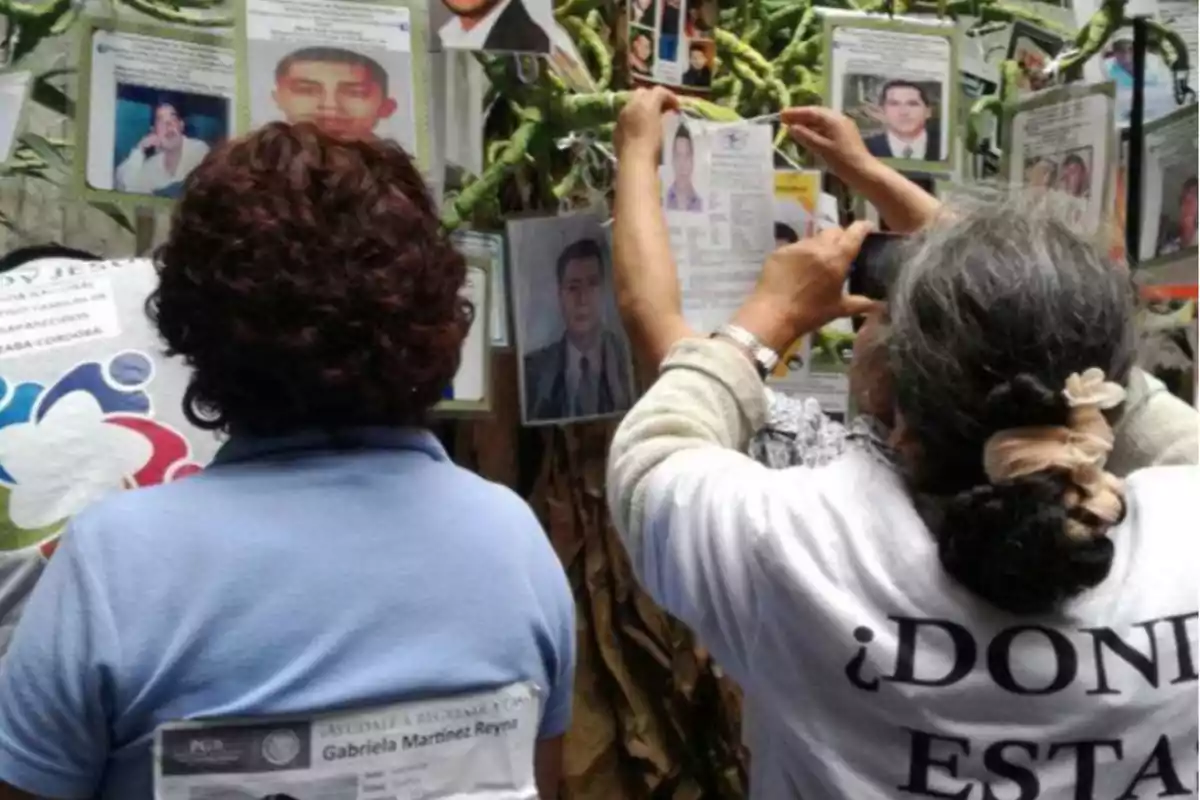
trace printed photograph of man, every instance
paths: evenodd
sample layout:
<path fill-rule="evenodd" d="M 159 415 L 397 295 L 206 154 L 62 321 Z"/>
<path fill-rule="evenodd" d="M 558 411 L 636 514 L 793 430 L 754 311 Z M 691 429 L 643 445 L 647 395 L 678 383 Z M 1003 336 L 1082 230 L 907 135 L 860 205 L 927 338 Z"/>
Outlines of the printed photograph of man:
<path fill-rule="evenodd" d="M 631 71 L 637 76 L 646 77 L 650 75 L 653 63 L 653 41 L 651 33 L 643 30 L 635 30 L 631 33 L 628 57 L 628 63 Z"/>
<path fill-rule="evenodd" d="M 1160 227 L 1164 233 L 1160 235 L 1156 256 L 1169 255 L 1198 245 L 1198 218 L 1197 175 L 1192 173 L 1183 183 L 1178 193 L 1164 194 L 1162 220 Z M 1178 219 L 1173 219 L 1173 210 L 1178 207 Z"/>
<path fill-rule="evenodd" d="M 166 92 L 148 87 L 118 84 L 114 145 L 114 188 L 122 192 L 163 197 L 178 197 L 187 176 L 195 169 L 214 146 L 225 139 L 228 131 L 229 100 L 225 98 L 181 92 Z"/>
<path fill-rule="evenodd" d="M 656 8 L 655 0 L 630 0 L 629 7 L 629 23 L 631 24 L 653 29 L 654 25 Z"/>
<path fill-rule="evenodd" d="M 712 48 L 711 43 L 703 41 L 694 41 L 689 44 L 689 59 L 688 68 L 682 76 L 682 84 L 687 87 L 707 89 L 711 86 L 712 78 L 711 59 L 710 52 Z"/>
<path fill-rule="evenodd" d="M 337 47 L 313 46 L 294 51 L 279 61 L 275 69 L 275 84 L 271 97 L 288 123 L 312 122 L 331 135 L 347 139 L 370 139 L 376 137 L 376 127 L 395 113 L 398 106 L 396 100 L 389 96 L 389 79 L 386 70 L 375 60 L 365 55 Z"/>
<path fill-rule="evenodd" d="M 431 4 L 431 23 L 436 30 L 441 47 L 445 49 L 549 54 L 551 41 L 546 25 L 553 18 L 550 0 L 434 0 Z"/>
<path fill-rule="evenodd" d="M 561 315 L 563 334 L 558 340 L 524 356 L 524 408 L 526 422 L 581 419 L 626 411 L 632 404 L 632 383 L 628 349 L 621 335 L 605 325 L 605 300 L 609 292 L 603 248 L 596 239 L 581 238 L 566 246 L 557 256 L 555 264 L 558 310 Z"/>
<path fill-rule="evenodd" d="M 879 158 L 934 161 L 942 160 L 940 141 L 940 123 L 933 120 L 933 109 L 929 92 L 925 86 L 909 80 L 897 79 L 888 81 L 879 91 L 877 107 L 877 117 L 884 125 L 884 131 L 866 137 L 865 142 L 869 152 Z"/>
<path fill-rule="evenodd" d="M 1086 198 L 1090 196 L 1091 180 L 1089 164 L 1080 153 L 1072 152 L 1063 159 L 1059 167 L 1056 185 L 1057 189 L 1073 197 Z"/>
<path fill-rule="evenodd" d="M 700 212 L 704 210 L 703 202 L 694 185 L 694 173 L 695 163 L 694 142 L 690 133 L 686 126 L 681 124 L 676 128 L 671 147 L 671 163 L 672 181 L 666 192 L 664 203 L 666 209 L 670 211 Z"/>

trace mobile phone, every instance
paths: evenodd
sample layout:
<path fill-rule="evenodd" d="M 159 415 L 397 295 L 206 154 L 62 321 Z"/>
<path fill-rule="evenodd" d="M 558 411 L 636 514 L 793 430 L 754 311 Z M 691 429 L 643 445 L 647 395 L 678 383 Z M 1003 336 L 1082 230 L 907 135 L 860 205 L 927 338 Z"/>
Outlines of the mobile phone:
<path fill-rule="evenodd" d="M 848 287 L 850 294 L 864 296 L 873 300 L 886 300 L 891 285 L 899 266 L 898 250 L 897 245 L 904 239 L 903 235 L 893 233 L 873 232 L 866 235 L 858 254 L 851 265 Z"/>

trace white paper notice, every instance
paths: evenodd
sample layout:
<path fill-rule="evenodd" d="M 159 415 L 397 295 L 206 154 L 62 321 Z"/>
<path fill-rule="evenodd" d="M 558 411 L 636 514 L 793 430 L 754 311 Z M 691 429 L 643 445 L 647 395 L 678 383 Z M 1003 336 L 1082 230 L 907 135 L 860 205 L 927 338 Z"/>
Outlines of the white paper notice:
<path fill-rule="evenodd" d="M 86 174 L 87 185 L 98 190 L 119 190 L 135 194 L 171 196 L 208 150 L 222 140 L 232 127 L 235 87 L 234 48 L 124 31 L 96 30 L 92 39 Z M 148 142 L 143 138 L 152 133 L 161 137 L 182 139 L 178 175 L 163 172 L 165 142 Z M 146 115 L 141 118 L 118 113 L 118 108 L 142 107 Z M 187 120 L 206 122 L 205 130 L 190 128 Z M 177 130 L 167 131 L 166 117 L 180 123 Z"/>
<path fill-rule="evenodd" d="M 33 355 L 48 349 L 117 336 L 121 332 L 111 281 L 105 277 L 87 277 L 46 286 L 22 286 L 16 283 L 0 290 L 0 360 Z"/>
<path fill-rule="evenodd" d="M 462 294 L 476 308 L 476 316 L 470 327 L 462 348 L 459 368 L 453 380 L 454 401 L 478 403 L 487 400 L 486 361 L 490 353 L 487 329 L 487 272 L 479 267 L 468 267 Z"/>
<path fill-rule="evenodd" d="M 451 235 L 451 241 L 470 265 L 482 266 L 489 273 L 489 305 L 487 312 L 491 345 L 495 347 L 506 347 L 510 345 L 509 334 L 510 326 L 506 285 L 504 239 L 501 234 L 464 230 L 456 230 Z M 477 308 L 477 313 L 483 312 Z"/>
<path fill-rule="evenodd" d="M 1143 190 L 1143 218 L 1139 255 L 1142 262 L 1154 258 L 1188 259 L 1193 282 L 1196 274 L 1196 250 L 1198 242 L 1197 181 L 1198 169 L 1197 104 L 1192 104 L 1146 125 Z"/>
<path fill-rule="evenodd" d="M 7 162 L 11 156 L 16 139 L 32 76 L 31 72 L 21 71 L 0 74 L 0 164 Z"/>
<path fill-rule="evenodd" d="M 1106 86 L 1062 87 L 1033 96 L 1018 107 L 1013 116 L 1008 177 L 1012 185 L 1056 191 L 1068 204 L 1074 222 L 1082 231 L 1093 232 L 1098 230 L 1105 211 L 1106 183 L 1111 172 L 1115 107 L 1111 84 Z"/>
<path fill-rule="evenodd" d="M 766 256 L 774 249 L 774 182 L 772 133 L 769 126 L 710 123 L 668 115 L 664 122 L 664 163 L 661 178 L 665 213 L 679 275 L 684 316 L 695 330 L 710 331 L 726 323 L 752 290 Z"/>
<path fill-rule="evenodd" d="M 171 723 L 157 730 L 154 748 L 156 800 L 196 800 L 200 798 L 253 798 L 286 796 L 327 800 L 457 798 L 461 800 L 537 800 L 533 763 L 539 716 L 539 698 L 532 684 L 523 683 L 484 693 L 394 705 L 369 710 L 315 716 L 224 721 Z"/>

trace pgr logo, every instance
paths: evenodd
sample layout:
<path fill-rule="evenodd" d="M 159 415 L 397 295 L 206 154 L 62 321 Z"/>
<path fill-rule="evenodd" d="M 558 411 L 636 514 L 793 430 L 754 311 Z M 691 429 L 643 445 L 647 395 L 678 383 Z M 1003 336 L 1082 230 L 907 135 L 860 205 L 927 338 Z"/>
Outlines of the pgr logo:
<path fill-rule="evenodd" d="M 283 767 L 293 762 L 300 753 L 301 743 L 297 735 L 291 730 L 282 729 L 271 732 L 264 739 L 262 745 L 262 754 L 264 759 L 274 766 Z"/>

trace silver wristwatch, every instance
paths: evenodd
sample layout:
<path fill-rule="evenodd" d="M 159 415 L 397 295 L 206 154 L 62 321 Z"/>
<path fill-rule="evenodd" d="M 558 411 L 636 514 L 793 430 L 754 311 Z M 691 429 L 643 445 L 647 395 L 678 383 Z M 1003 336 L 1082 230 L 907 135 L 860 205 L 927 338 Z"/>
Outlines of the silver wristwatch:
<path fill-rule="evenodd" d="M 720 338 L 731 342 L 743 350 L 751 360 L 759 373 L 761 378 L 765 380 L 771 375 L 780 360 L 779 354 L 766 345 L 756 336 L 742 327 L 730 324 L 720 326 L 712 335 L 712 338 Z"/>

